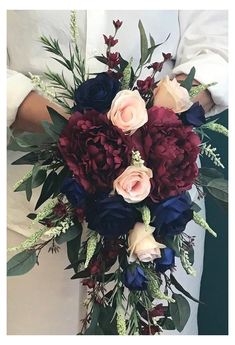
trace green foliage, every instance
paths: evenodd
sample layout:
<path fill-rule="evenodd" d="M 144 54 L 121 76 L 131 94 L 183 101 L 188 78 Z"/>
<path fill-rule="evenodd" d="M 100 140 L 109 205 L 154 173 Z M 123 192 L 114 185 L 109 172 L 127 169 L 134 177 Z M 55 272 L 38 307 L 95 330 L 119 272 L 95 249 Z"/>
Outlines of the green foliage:
<path fill-rule="evenodd" d="M 138 25 L 138 26 L 140 34 L 140 43 L 141 53 L 140 64 L 143 64 L 146 60 L 148 56 L 148 43 L 146 34 L 142 23 L 140 19 Z"/>
<path fill-rule="evenodd" d="M 186 88 L 188 92 L 189 92 L 192 86 L 195 75 L 196 72 L 195 67 L 192 67 L 190 71 L 185 80 L 181 81 L 180 83 L 182 87 Z"/>
<path fill-rule="evenodd" d="M 117 335 L 116 322 L 116 316 L 114 316 L 115 312 L 115 310 L 113 307 L 100 305 L 99 324 L 99 325 L 102 330 L 104 335 Z"/>
<path fill-rule="evenodd" d="M 74 239 L 67 242 L 67 254 L 70 264 L 67 268 L 66 266 L 67 269 L 72 268 L 73 268 L 75 273 L 77 273 L 79 264 L 83 261 L 85 261 L 85 255 L 83 260 L 81 257 L 79 261 L 79 259 L 78 256 L 81 244 L 81 240 L 82 230 L 81 233 L 76 237 Z"/>
<path fill-rule="evenodd" d="M 199 173 L 199 177 L 198 179 L 200 184 L 207 189 L 208 192 L 215 198 L 224 204 L 224 203 L 228 203 L 228 182 L 227 180 L 223 178 L 223 174 L 221 172 L 214 168 L 200 168 Z"/>
<path fill-rule="evenodd" d="M 70 227 L 65 233 L 61 233 L 58 237 L 55 238 L 55 241 L 60 245 L 65 242 L 68 242 L 74 239 L 79 236 L 81 237 L 82 227 L 80 223 L 77 223 L 77 224 Z"/>
<path fill-rule="evenodd" d="M 160 318 L 158 321 L 158 325 L 161 326 L 162 329 L 167 330 L 175 330 L 175 325 L 172 319 L 166 317 L 164 318 Z"/>
<path fill-rule="evenodd" d="M 8 147 L 7 147 L 9 150 L 16 151 L 28 152 L 37 150 L 41 145 L 45 145 L 47 143 L 51 143 L 52 141 L 50 136 L 46 133 L 39 133 L 23 132 L 22 134 L 15 136 L 12 135 L 9 141 Z"/>
<path fill-rule="evenodd" d="M 62 130 L 65 128 L 68 123 L 68 120 L 66 119 L 60 114 L 52 108 L 48 106 L 47 108 L 51 118 L 52 122 L 54 126 L 54 131 L 59 134 L 61 134 Z"/>
<path fill-rule="evenodd" d="M 176 289 L 182 293 L 187 297 L 195 302 L 199 303 L 204 304 L 204 303 L 200 301 L 195 298 L 188 292 L 182 287 L 173 275 L 174 274 L 170 274 L 170 280 L 172 285 L 174 285 Z"/>
<path fill-rule="evenodd" d="M 29 251 L 23 251 L 17 254 L 10 259 L 7 264 L 7 276 L 16 276 L 24 274 L 31 270 L 33 268 L 37 261 L 36 252 L 35 250 L 31 250 Z"/>
<path fill-rule="evenodd" d="M 228 181 L 224 179 L 220 178 L 218 178 L 210 181 L 206 186 L 211 195 L 220 200 L 223 202 L 228 203 Z"/>
<path fill-rule="evenodd" d="M 173 321 L 176 328 L 179 332 L 182 332 L 189 318 L 190 314 L 190 306 L 188 300 L 180 294 L 175 294 L 175 292 L 172 296 L 175 301 L 175 303 L 170 303 L 169 306 L 170 315 L 171 315 Z"/>
<path fill-rule="evenodd" d="M 49 175 L 47 177 L 43 185 L 39 198 L 35 207 L 35 210 L 43 204 L 46 200 L 50 198 L 53 193 L 54 193 L 57 180 L 57 174 L 55 171 L 51 171 Z"/>
<path fill-rule="evenodd" d="M 180 241 L 181 235 L 176 235 L 173 237 L 166 237 L 164 244 L 168 247 L 174 250 L 175 252 L 175 254 L 178 258 L 180 255 Z"/>

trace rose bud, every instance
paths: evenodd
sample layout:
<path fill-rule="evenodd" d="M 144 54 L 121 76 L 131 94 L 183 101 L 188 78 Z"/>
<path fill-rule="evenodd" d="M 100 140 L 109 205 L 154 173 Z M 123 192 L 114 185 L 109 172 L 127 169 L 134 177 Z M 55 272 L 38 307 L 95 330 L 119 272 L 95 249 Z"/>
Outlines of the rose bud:
<path fill-rule="evenodd" d="M 115 46 L 118 42 L 118 39 L 113 39 L 115 38 L 110 35 L 108 38 L 106 35 L 103 35 L 105 42 L 106 45 L 110 47 L 111 47 Z"/>
<path fill-rule="evenodd" d="M 108 112 L 107 116 L 111 121 L 113 125 L 121 129 L 123 132 L 132 134 L 139 128 L 145 124 L 148 120 L 148 116 L 144 100 L 142 98 L 137 90 L 132 91 L 128 90 L 123 90 L 118 92 L 112 102 L 110 111 Z"/>
<path fill-rule="evenodd" d="M 114 21 L 113 19 L 113 24 L 116 30 L 118 30 L 121 26 L 123 22 L 119 20 Z"/>
<path fill-rule="evenodd" d="M 131 264 L 125 268 L 122 275 L 123 284 L 130 290 L 138 290 L 142 291 L 147 289 L 147 286 L 148 280 L 141 266 L 135 264 Z"/>
<path fill-rule="evenodd" d="M 85 280 L 81 280 L 83 281 L 81 282 L 83 286 L 87 286 L 89 289 L 90 287 L 90 289 L 95 287 L 95 281 L 91 279 L 83 279 Z"/>
<path fill-rule="evenodd" d="M 107 61 L 109 68 L 113 68 L 117 66 L 118 64 L 119 66 L 120 60 L 120 56 L 118 52 L 114 53 L 112 53 L 108 52 L 107 55 L 108 63 Z"/>
<path fill-rule="evenodd" d="M 189 94 L 187 90 L 178 83 L 176 79 L 171 80 L 170 81 L 169 76 L 167 76 L 159 82 L 153 93 L 154 95 L 154 106 L 163 107 L 171 109 L 176 113 L 180 113 L 185 111 L 191 107 L 193 103 L 191 102 Z"/>
<path fill-rule="evenodd" d="M 161 72 L 163 65 L 164 62 L 163 61 L 161 62 L 155 62 L 152 64 L 146 67 L 149 69 L 151 68 L 156 72 Z"/>
<path fill-rule="evenodd" d="M 137 85 L 139 92 L 143 93 L 147 93 L 151 87 L 152 87 L 154 83 L 154 79 L 153 78 L 149 76 L 150 77 L 148 77 L 144 80 L 137 80 Z"/>
<path fill-rule="evenodd" d="M 150 178 L 153 178 L 152 170 L 144 166 L 140 167 L 133 166 L 129 166 L 121 175 L 114 180 L 113 187 L 116 192 L 123 197 L 126 202 L 131 203 L 137 203 L 145 199 L 149 195 L 151 187 Z"/>
<path fill-rule="evenodd" d="M 147 229 L 145 224 L 137 222 L 134 227 L 129 233 L 128 240 L 128 244 L 129 246 L 128 251 L 130 251 L 130 261 L 134 261 L 137 257 L 141 262 L 147 262 L 152 261 L 157 258 L 161 257 L 161 253 L 160 249 L 166 246 L 157 242 L 154 238 L 152 234 L 156 228 L 149 226 Z"/>
<path fill-rule="evenodd" d="M 171 53 L 165 53 L 167 54 L 163 53 L 162 52 L 163 59 L 164 57 L 164 62 L 168 60 L 171 60 L 172 58 L 172 57 Z"/>

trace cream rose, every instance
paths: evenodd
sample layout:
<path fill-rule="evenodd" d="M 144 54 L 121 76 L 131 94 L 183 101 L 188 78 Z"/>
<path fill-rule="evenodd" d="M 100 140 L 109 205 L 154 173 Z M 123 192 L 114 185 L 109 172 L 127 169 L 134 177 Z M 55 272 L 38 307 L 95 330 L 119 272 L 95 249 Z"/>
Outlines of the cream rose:
<path fill-rule="evenodd" d="M 150 180 L 153 177 L 152 170 L 144 166 L 140 167 L 132 166 L 128 166 L 122 174 L 115 179 L 113 185 L 114 190 L 123 197 L 126 202 L 131 203 L 137 203 L 145 199 L 149 195 L 151 187 Z"/>
<path fill-rule="evenodd" d="M 154 98 L 154 106 L 163 107 L 171 109 L 176 113 L 179 113 L 187 110 L 191 107 L 193 103 L 190 101 L 190 97 L 188 92 L 185 88 L 180 86 L 180 85 L 175 78 L 172 80 L 169 79 L 169 76 L 166 76 L 165 78 L 161 80 L 153 92 Z"/>
<path fill-rule="evenodd" d="M 142 98 L 137 90 L 132 91 L 130 90 L 124 90 L 119 92 L 118 92 L 112 102 L 110 110 L 107 115 L 107 116 L 111 121 L 113 125 L 121 129 L 124 133 L 128 133 L 132 134 L 139 128 L 145 124 L 148 120 L 148 116 L 144 100 Z"/>
<path fill-rule="evenodd" d="M 145 262 L 153 261 L 155 259 L 161 257 L 160 249 L 166 246 L 157 242 L 154 238 L 152 234 L 156 228 L 150 226 L 146 228 L 145 224 L 137 222 L 133 229 L 129 231 L 128 240 L 128 244 L 129 246 L 128 251 L 130 251 L 129 261 L 135 261 L 137 257 L 140 261 Z"/>

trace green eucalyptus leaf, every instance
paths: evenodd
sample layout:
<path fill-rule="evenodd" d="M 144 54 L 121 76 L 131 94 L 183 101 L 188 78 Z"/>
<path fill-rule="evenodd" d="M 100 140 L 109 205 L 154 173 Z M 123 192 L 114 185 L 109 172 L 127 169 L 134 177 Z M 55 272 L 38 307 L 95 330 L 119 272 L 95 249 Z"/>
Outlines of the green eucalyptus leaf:
<path fill-rule="evenodd" d="M 51 137 L 54 142 L 57 142 L 59 138 L 59 134 L 56 130 L 55 126 L 52 124 L 46 121 L 42 121 L 41 124 L 47 134 Z"/>
<path fill-rule="evenodd" d="M 195 75 L 196 72 L 195 67 L 192 67 L 190 71 L 185 80 L 181 81 L 180 83 L 182 87 L 186 88 L 188 92 L 189 92 L 192 86 Z"/>
<path fill-rule="evenodd" d="M 165 242 L 164 244 L 168 247 L 174 250 L 175 251 L 175 255 L 178 257 L 180 257 L 180 249 L 179 245 L 180 239 L 180 235 L 176 235 L 173 237 L 167 237 L 165 238 Z"/>
<path fill-rule="evenodd" d="M 37 216 L 38 215 L 34 213 L 30 213 L 27 215 L 27 219 L 28 218 L 32 220 L 34 220 Z"/>
<path fill-rule="evenodd" d="M 39 198 L 35 207 L 35 210 L 39 207 L 54 193 L 56 181 L 57 179 L 57 175 L 55 171 L 51 171 L 51 172 L 47 177 L 43 185 Z"/>
<path fill-rule="evenodd" d="M 169 318 L 160 318 L 158 321 L 158 323 L 161 327 L 162 329 L 167 330 L 174 330 L 175 328 L 175 326 L 173 320 Z"/>
<path fill-rule="evenodd" d="M 90 276 L 90 271 L 88 268 L 84 270 L 76 273 L 70 278 L 73 280 L 75 279 L 86 278 Z"/>
<path fill-rule="evenodd" d="M 99 322 L 99 326 L 100 326 L 102 330 L 104 335 L 118 335 L 117 331 L 116 322 L 116 317 L 114 317 L 115 311 L 114 307 L 106 306 L 101 305 L 100 307 Z"/>
<path fill-rule="evenodd" d="M 103 56 L 95 56 L 96 59 L 100 62 L 106 65 L 107 65 L 108 61 L 106 57 L 102 55 Z"/>
<path fill-rule="evenodd" d="M 31 187 L 34 188 L 35 188 L 41 185 L 45 180 L 47 176 L 47 174 L 46 170 L 42 170 L 40 165 L 35 165 L 32 172 L 32 176 Z"/>
<path fill-rule="evenodd" d="M 30 201 L 32 196 L 32 175 L 30 178 L 26 180 L 25 190 L 26 194 L 27 201 Z"/>
<path fill-rule="evenodd" d="M 80 249 L 81 243 L 81 233 L 80 235 L 74 238 L 74 239 L 67 242 L 67 254 L 70 264 L 67 268 L 73 268 L 75 273 L 77 273 L 79 264 L 84 261 L 85 261 L 85 257 L 84 260 L 79 260 L 78 255 Z"/>
<path fill-rule="evenodd" d="M 65 127 L 68 123 L 68 120 L 66 119 L 60 114 L 52 108 L 51 107 L 47 107 L 49 113 L 54 126 L 54 131 L 55 129 L 57 133 L 60 134 L 61 132 Z"/>
<path fill-rule="evenodd" d="M 222 173 L 218 170 L 214 168 L 200 168 L 199 171 L 199 175 L 198 179 L 201 185 L 205 186 L 212 180 L 216 178 L 222 178 L 224 177 L 223 173 Z"/>
<path fill-rule="evenodd" d="M 198 300 L 195 298 L 188 292 L 183 288 L 173 275 L 174 274 L 170 274 L 171 285 L 172 284 L 173 284 L 177 290 L 184 294 L 187 297 L 195 302 L 202 304 L 205 304 L 199 300 Z"/>
<path fill-rule="evenodd" d="M 15 276 L 24 274 L 31 270 L 33 268 L 37 261 L 36 252 L 35 250 L 31 250 L 29 251 L 24 251 L 17 254 L 10 259 L 7 264 L 7 276 Z"/>
<path fill-rule="evenodd" d="M 211 195 L 216 198 L 226 203 L 228 203 L 228 181 L 224 179 L 220 178 L 216 178 L 216 179 L 211 180 L 207 185 L 206 187 Z"/>
<path fill-rule="evenodd" d="M 53 196 L 53 198 L 57 196 L 60 192 L 61 188 L 63 185 L 64 180 L 70 173 L 70 172 L 67 167 L 66 165 L 62 170 L 58 173 L 56 181 L 54 185 L 55 190 Z"/>
<path fill-rule="evenodd" d="M 37 163 L 39 159 L 38 154 L 37 152 L 31 152 L 23 156 L 10 164 L 14 165 L 31 165 Z"/>
<path fill-rule="evenodd" d="M 68 242 L 74 239 L 78 236 L 80 236 L 82 231 L 82 227 L 81 224 L 78 223 L 78 224 L 71 226 L 65 233 L 61 233 L 59 236 L 55 238 L 55 240 L 59 245 L 65 242 Z"/>
<path fill-rule="evenodd" d="M 175 292 L 172 296 L 172 297 L 175 301 L 175 303 L 169 303 L 169 311 L 175 326 L 178 331 L 181 332 L 184 328 L 189 318 L 190 314 L 190 307 L 189 303 L 186 299 L 185 297 L 180 294 L 175 294 Z"/>
<path fill-rule="evenodd" d="M 140 38 L 141 56 L 140 63 L 142 66 L 146 60 L 148 56 L 148 43 L 146 34 L 142 23 L 140 19 L 138 25 L 138 26 L 140 34 Z"/>

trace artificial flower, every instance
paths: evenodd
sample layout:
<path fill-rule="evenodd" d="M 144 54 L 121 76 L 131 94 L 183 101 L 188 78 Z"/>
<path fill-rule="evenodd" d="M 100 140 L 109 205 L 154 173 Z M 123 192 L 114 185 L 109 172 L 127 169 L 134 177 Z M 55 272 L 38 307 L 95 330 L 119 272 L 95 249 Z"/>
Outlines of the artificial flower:
<path fill-rule="evenodd" d="M 142 291 L 147 289 L 147 286 L 148 280 L 145 275 L 143 270 L 140 265 L 134 264 L 130 264 L 132 265 L 127 266 L 123 272 L 122 278 L 123 276 L 123 282 L 126 287 L 130 290 L 140 290 Z"/>
<path fill-rule="evenodd" d="M 114 180 L 113 186 L 115 191 L 123 197 L 126 202 L 131 203 L 137 203 L 145 199 L 149 194 L 151 187 L 150 180 L 153 175 L 151 169 L 144 166 L 140 167 L 134 166 L 133 165 L 126 168 L 123 173 Z"/>
<path fill-rule="evenodd" d="M 137 220 L 138 220 L 139 214 L 135 208 L 131 205 L 125 202 L 121 196 L 116 195 L 116 196 L 107 197 L 103 199 L 100 199 L 91 201 L 87 208 L 86 216 L 86 220 L 90 229 L 95 231 L 101 234 L 106 238 L 116 238 L 121 235 L 128 233 L 129 230 L 132 229 Z"/>
<path fill-rule="evenodd" d="M 152 234 L 156 228 L 150 226 L 146 227 L 144 223 L 137 222 L 132 230 L 128 233 L 128 244 L 129 246 L 128 251 L 130 251 L 130 261 L 134 261 L 137 257 L 141 262 L 147 262 L 152 261 L 157 258 L 161 257 L 160 249 L 166 246 L 157 242 L 154 238 Z"/>
<path fill-rule="evenodd" d="M 144 100 L 142 98 L 137 90 L 132 91 L 130 90 L 123 90 L 118 92 L 112 102 L 111 107 L 107 115 L 110 120 L 111 120 L 112 124 L 120 129 L 125 133 L 133 134 L 136 130 L 145 124 L 148 120 L 148 116 Z"/>
<path fill-rule="evenodd" d="M 172 110 L 176 113 L 180 113 L 189 109 L 192 105 L 193 104 L 190 98 L 188 91 L 178 83 L 176 79 L 170 80 L 169 76 L 167 76 L 161 80 L 156 87 L 153 92 L 154 96 L 154 104 L 155 106 L 168 108 Z"/>
<path fill-rule="evenodd" d="M 130 163 L 131 159 L 131 148 L 127 137 L 118 128 L 111 126 L 106 116 L 95 111 L 87 111 L 85 115 L 78 112 L 72 114 L 65 129 L 63 130 L 59 139 L 59 149 L 67 165 L 74 175 L 74 177 L 87 193 L 94 193 L 98 191 L 111 191 L 113 185 L 113 181 L 119 176 Z"/>
<path fill-rule="evenodd" d="M 94 109 L 99 112 L 103 112 L 107 111 L 110 107 L 112 101 L 120 88 L 120 84 L 118 80 L 107 73 L 99 73 L 96 77 L 88 80 L 81 84 L 75 91 L 74 98 L 75 96 L 76 110 L 81 111 L 88 109 Z"/>

